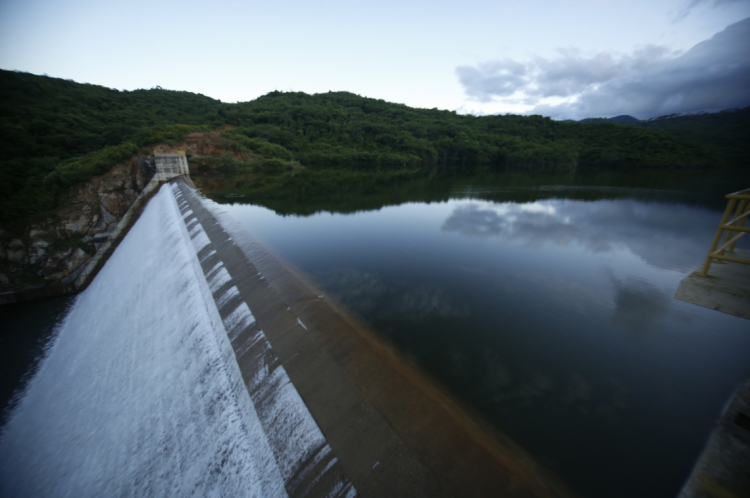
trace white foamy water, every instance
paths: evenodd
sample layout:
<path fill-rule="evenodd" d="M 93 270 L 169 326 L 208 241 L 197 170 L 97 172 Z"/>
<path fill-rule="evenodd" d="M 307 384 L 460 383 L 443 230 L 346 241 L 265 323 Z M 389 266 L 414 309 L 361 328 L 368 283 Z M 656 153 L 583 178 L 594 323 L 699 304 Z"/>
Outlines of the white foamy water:
<path fill-rule="evenodd" d="M 223 326 L 176 203 L 169 189 L 163 186 L 89 288 L 81 294 L 59 330 L 59 334 L 2 433 L 0 444 L 0 488 L 2 496 L 286 496 L 283 478 L 242 380 Z"/>
<path fill-rule="evenodd" d="M 239 358 L 243 358 L 243 372 L 250 398 L 254 404 L 258 418 L 267 435 L 286 489 L 294 496 L 306 495 L 350 498 L 356 495 L 356 491 L 350 482 L 340 474 L 336 457 L 280 362 L 246 302 L 232 301 L 241 294 L 235 285 L 228 287 L 234 280 L 214 249 L 210 249 L 200 260 L 208 286 L 222 315 L 224 328 Z M 190 208 L 188 202 L 180 207 L 186 225 L 198 255 L 211 242 Z M 185 199 L 179 184 L 172 184 L 172 191 L 178 202 Z M 227 243 L 233 239 L 229 237 L 222 243 L 222 235 L 217 235 L 218 244 Z M 192 201 L 211 205 L 207 202 L 196 197 Z M 203 236 L 207 243 L 199 242 Z M 222 223 L 221 231 L 225 234 Z"/>

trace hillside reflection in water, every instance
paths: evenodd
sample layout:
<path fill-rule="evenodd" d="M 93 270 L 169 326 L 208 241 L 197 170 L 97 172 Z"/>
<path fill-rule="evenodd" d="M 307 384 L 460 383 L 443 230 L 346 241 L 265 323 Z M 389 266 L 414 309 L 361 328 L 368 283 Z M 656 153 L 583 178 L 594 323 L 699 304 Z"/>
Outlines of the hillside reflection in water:
<path fill-rule="evenodd" d="M 654 194 L 647 200 L 619 196 L 617 200 L 568 200 L 563 190 L 557 198 L 523 202 L 503 202 L 457 197 L 444 202 L 408 203 L 350 215 L 321 213 L 306 217 L 280 216 L 260 206 L 226 204 L 225 209 L 285 259 L 312 276 L 319 285 L 396 343 L 439 380 L 585 496 L 675 496 L 686 477 L 726 399 L 750 371 L 750 329 L 748 322 L 672 299 L 679 281 L 703 259 L 721 214 L 713 209 L 667 201 Z"/>

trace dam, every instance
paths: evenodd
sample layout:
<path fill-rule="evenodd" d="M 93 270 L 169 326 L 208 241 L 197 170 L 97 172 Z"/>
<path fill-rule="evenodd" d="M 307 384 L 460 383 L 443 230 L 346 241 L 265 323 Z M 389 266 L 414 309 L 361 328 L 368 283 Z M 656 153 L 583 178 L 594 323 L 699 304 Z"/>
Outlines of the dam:
<path fill-rule="evenodd" d="M 5 426 L 0 444 L 0 490 L 4 496 L 359 496 L 570 496 L 564 485 L 511 441 L 484 424 L 435 386 L 430 379 L 298 274 L 278 260 L 214 204 L 201 197 L 183 178 L 177 178 L 162 186 L 66 316 L 37 371 Z"/>

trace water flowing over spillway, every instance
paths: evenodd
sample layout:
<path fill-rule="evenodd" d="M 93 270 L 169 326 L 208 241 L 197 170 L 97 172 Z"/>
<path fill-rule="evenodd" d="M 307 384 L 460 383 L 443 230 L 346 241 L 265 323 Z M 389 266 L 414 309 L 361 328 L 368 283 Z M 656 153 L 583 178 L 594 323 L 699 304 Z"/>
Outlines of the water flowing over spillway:
<path fill-rule="evenodd" d="M 205 277 L 198 257 L 209 258 L 206 235 L 188 212 L 182 213 L 172 188 L 163 186 L 90 286 L 81 295 L 60 327 L 54 342 L 4 428 L 0 442 L 0 490 L 4 496 L 286 496 L 303 466 L 331 467 L 337 461 L 282 368 L 257 373 L 257 391 L 262 393 L 265 405 L 247 392 L 226 331 L 254 324 L 253 314 L 244 303 L 222 321 L 218 308 L 234 296 L 235 288 L 227 285 L 229 276 L 219 263 Z M 331 495 L 352 495 L 355 491 L 346 481 L 330 488 Z M 221 286 L 226 288 L 223 297 L 213 298 Z M 255 342 L 264 340 L 261 330 L 256 331 Z M 272 418 L 275 430 L 268 430 Z"/>

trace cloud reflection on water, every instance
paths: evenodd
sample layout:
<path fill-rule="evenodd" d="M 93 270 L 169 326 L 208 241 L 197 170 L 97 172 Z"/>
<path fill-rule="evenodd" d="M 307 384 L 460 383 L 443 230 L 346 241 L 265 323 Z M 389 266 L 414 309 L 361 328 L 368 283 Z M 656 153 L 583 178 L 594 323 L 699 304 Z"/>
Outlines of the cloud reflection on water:
<path fill-rule="evenodd" d="M 672 297 L 665 291 L 643 280 L 628 277 L 624 282 L 614 279 L 615 300 L 615 310 L 612 319 L 613 323 L 623 327 L 634 333 L 641 333 L 651 330 L 659 318 L 667 314 L 672 304 Z"/>
<path fill-rule="evenodd" d="M 325 289 L 329 289 L 333 297 L 345 303 L 354 311 L 362 315 L 382 319 L 397 319 L 420 320 L 431 318 L 458 318 L 469 314 L 468 306 L 459 303 L 443 288 L 433 285 L 415 283 L 384 281 L 376 274 L 351 268 L 337 267 L 317 277 Z"/>
<path fill-rule="evenodd" d="M 695 266 L 703 259 L 720 214 L 706 209 L 683 205 L 627 200 L 588 202 L 555 199 L 524 204 L 506 203 L 498 204 L 482 201 L 459 204 L 441 226 L 441 231 L 479 238 L 498 237 L 508 242 L 518 242 L 530 247 L 552 244 L 563 246 L 576 244 L 593 253 L 606 252 L 625 247 L 649 264 L 662 269 L 686 271 Z"/>

